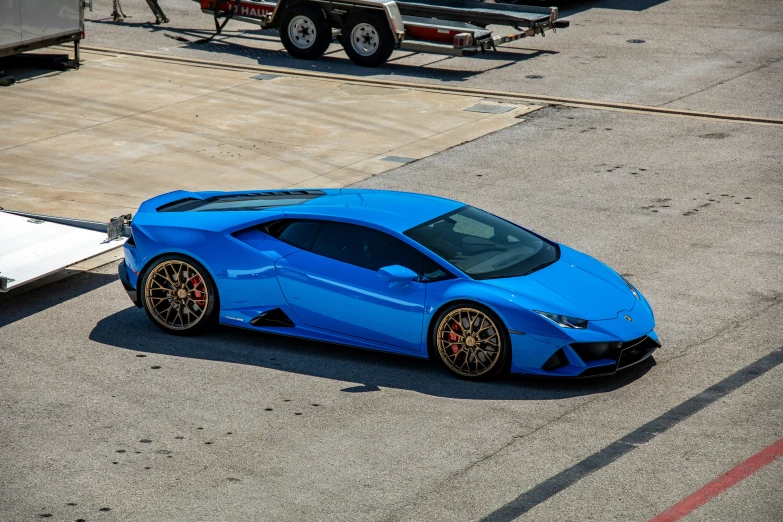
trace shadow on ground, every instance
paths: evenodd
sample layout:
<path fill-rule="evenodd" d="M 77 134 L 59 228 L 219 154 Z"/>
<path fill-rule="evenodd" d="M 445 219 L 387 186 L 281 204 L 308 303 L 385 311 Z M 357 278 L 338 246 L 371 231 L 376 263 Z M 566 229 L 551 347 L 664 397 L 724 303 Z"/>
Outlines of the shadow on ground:
<path fill-rule="evenodd" d="M 89 336 L 90 340 L 107 345 L 138 352 L 199 359 L 223 363 L 242 364 L 360 384 L 343 388 L 343 392 L 354 393 L 378 391 L 381 387 L 412 390 L 429 395 L 448 398 L 482 400 L 551 400 L 609 392 L 625 386 L 645 374 L 655 364 L 653 360 L 615 376 L 577 381 L 528 378 L 513 376 L 486 383 L 471 383 L 452 377 L 437 365 L 429 361 L 310 341 L 222 327 L 212 334 L 196 337 L 178 337 L 163 332 L 150 322 L 142 310 L 131 307 L 100 320 Z"/>
<path fill-rule="evenodd" d="M 70 300 L 111 283 L 119 280 L 118 274 L 106 274 L 79 271 L 67 279 L 46 284 L 50 280 L 61 279 L 70 275 L 75 271 L 65 269 L 36 283 L 47 285 L 25 292 L 25 287 L 12 291 L 7 294 L 0 294 L 0 328 Z"/>
<path fill-rule="evenodd" d="M 666 2 L 669 0 L 553 0 L 551 4 L 560 7 L 560 17 L 564 18 L 571 15 L 596 8 L 640 12 Z M 524 0 L 518 3 L 525 4 Z M 535 3 L 530 1 L 531 5 Z M 550 2 L 545 4 L 550 5 Z"/>
<path fill-rule="evenodd" d="M 45 54 L 24 54 L 14 55 L 0 58 L 0 77 L 5 76 L 12 76 L 16 82 L 59 73 L 67 70 L 63 64 L 69 60 L 71 56 L 67 53 Z"/>
<path fill-rule="evenodd" d="M 214 39 L 205 43 L 197 43 L 212 34 L 211 30 L 192 29 L 138 22 L 114 22 L 108 19 L 90 21 L 97 24 L 105 24 L 147 29 L 151 32 L 162 31 L 173 40 L 182 43 L 184 48 L 235 56 L 250 58 L 263 66 L 283 67 L 296 70 L 351 75 L 359 77 L 398 75 L 417 78 L 431 78 L 446 82 L 451 81 L 464 81 L 471 77 L 488 71 L 502 69 L 518 62 L 533 59 L 550 54 L 559 54 L 554 51 L 500 46 L 498 50 L 479 55 L 476 59 L 484 61 L 487 66 L 479 70 L 444 69 L 430 66 L 449 61 L 453 57 L 438 55 L 428 55 L 429 59 L 426 63 L 413 65 L 397 62 L 413 53 L 405 51 L 404 55 L 394 56 L 385 65 L 375 68 L 361 67 L 353 64 L 340 47 L 336 45 L 330 48 L 319 60 L 301 60 L 293 58 L 284 50 L 271 50 L 252 46 L 259 42 L 270 42 L 280 45 L 277 29 L 226 30 Z"/>

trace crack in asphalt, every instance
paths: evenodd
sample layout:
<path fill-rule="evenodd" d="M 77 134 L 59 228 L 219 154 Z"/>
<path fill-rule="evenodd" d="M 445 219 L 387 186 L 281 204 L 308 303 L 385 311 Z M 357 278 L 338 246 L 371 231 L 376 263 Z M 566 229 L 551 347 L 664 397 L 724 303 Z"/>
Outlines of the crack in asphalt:
<path fill-rule="evenodd" d="M 527 433 L 519 435 L 513 435 L 509 441 L 500 447 L 477 459 L 461 469 L 454 472 L 447 477 L 443 479 L 438 480 L 435 485 L 425 491 L 421 491 L 415 495 L 412 499 L 400 502 L 404 505 L 392 509 L 390 513 L 381 521 L 385 522 L 392 522 L 405 519 L 400 517 L 400 512 L 403 511 L 412 504 L 417 503 L 420 499 L 429 497 L 432 493 L 440 490 L 442 485 L 465 475 L 472 469 L 514 445 L 518 441 L 528 438 L 552 424 L 575 412 L 584 406 L 588 405 L 598 400 L 599 396 L 594 396 L 556 417 L 549 420 Z"/>
<path fill-rule="evenodd" d="M 664 107 L 678 101 L 697 94 L 701 93 L 739 78 L 746 75 L 770 66 L 771 65 L 781 61 L 783 58 L 779 58 L 774 60 L 769 61 L 754 68 L 729 78 L 721 80 L 713 84 L 688 94 L 679 97 L 659 105 L 657 107 Z"/>
<path fill-rule="evenodd" d="M 675 361 L 689 354 L 691 349 L 696 348 L 713 340 L 725 333 L 739 328 L 747 322 L 761 313 L 765 312 L 783 303 L 780 299 L 783 295 L 782 293 L 776 293 L 771 299 L 773 302 L 767 306 L 761 308 L 748 314 L 742 318 L 734 321 L 720 329 L 710 336 L 688 346 L 688 348 L 681 353 L 671 356 L 664 361 L 658 364 L 662 366 L 669 366 L 671 362 Z"/>

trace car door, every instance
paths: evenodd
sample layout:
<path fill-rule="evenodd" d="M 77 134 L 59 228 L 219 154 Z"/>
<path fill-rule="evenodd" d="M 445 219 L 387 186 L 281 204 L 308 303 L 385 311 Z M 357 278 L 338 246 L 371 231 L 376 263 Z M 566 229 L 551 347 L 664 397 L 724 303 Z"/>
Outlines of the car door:
<path fill-rule="evenodd" d="M 402 283 L 391 283 L 380 278 L 377 272 L 379 268 L 398 264 L 420 274 L 423 258 L 420 252 L 395 237 L 372 228 L 326 221 L 310 247 L 277 260 L 276 271 L 281 288 L 290 306 L 300 321 L 312 327 L 381 343 L 417 353 L 421 352 L 423 311 L 426 285 L 416 280 Z"/>

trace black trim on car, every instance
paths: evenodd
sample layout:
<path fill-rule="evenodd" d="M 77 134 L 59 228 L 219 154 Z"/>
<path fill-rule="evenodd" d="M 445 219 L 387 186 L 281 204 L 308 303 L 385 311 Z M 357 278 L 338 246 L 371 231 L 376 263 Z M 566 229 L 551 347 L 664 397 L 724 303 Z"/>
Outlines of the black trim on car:
<path fill-rule="evenodd" d="M 156 208 L 156 212 L 167 212 L 178 211 L 183 210 L 178 207 L 183 206 L 191 202 L 199 202 L 204 200 L 196 198 L 188 197 L 169 202 Z"/>
<path fill-rule="evenodd" d="M 189 197 L 164 204 L 156 209 L 159 212 L 182 212 L 195 210 L 213 203 L 233 201 L 253 201 L 257 202 L 268 201 L 273 201 L 277 199 L 289 199 L 293 197 L 300 197 L 309 200 L 327 194 L 321 190 L 286 190 L 284 191 L 272 191 L 252 192 L 236 194 L 221 194 L 215 195 L 202 199 Z M 264 205 L 259 204 L 253 206 L 252 210 L 263 208 L 279 206 L 274 204 Z M 243 207 L 239 207 L 234 209 L 213 209 L 213 211 L 242 210 L 249 210 Z M 285 206 L 302 203 L 287 203 Z"/>
<path fill-rule="evenodd" d="M 250 321 L 250 325 L 261 327 L 267 326 L 278 327 L 294 327 L 295 323 L 279 308 L 275 308 L 261 313 Z"/>
<path fill-rule="evenodd" d="M 133 303 L 137 307 L 141 308 L 142 305 L 139 299 L 137 289 L 133 287 L 130 283 L 127 271 L 127 266 L 124 260 L 119 263 L 118 270 L 120 279 L 123 286 L 126 292 Z"/>
<path fill-rule="evenodd" d="M 661 347 L 661 343 L 646 335 L 626 342 L 596 343 L 571 343 L 571 347 L 576 351 L 577 355 L 585 361 L 608 359 L 613 361 L 613 363 L 588 368 L 578 376 L 583 377 L 611 374 L 634 365 L 646 359 L 657 349 Z"/>

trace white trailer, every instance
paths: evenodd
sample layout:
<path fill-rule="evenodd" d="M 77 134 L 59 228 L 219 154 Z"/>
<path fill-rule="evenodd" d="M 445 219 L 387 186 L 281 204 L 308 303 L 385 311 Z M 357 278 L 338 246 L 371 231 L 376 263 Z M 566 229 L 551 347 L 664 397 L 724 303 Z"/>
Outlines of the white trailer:
<path fill-rule="evenodd" d="M 113 218 L 108 224 L 82 220 L 65 218 L 8 210 L 0 208 L 0 294 L 17 288 L 122 246 L 129 235 L 130 214 Z"/>

